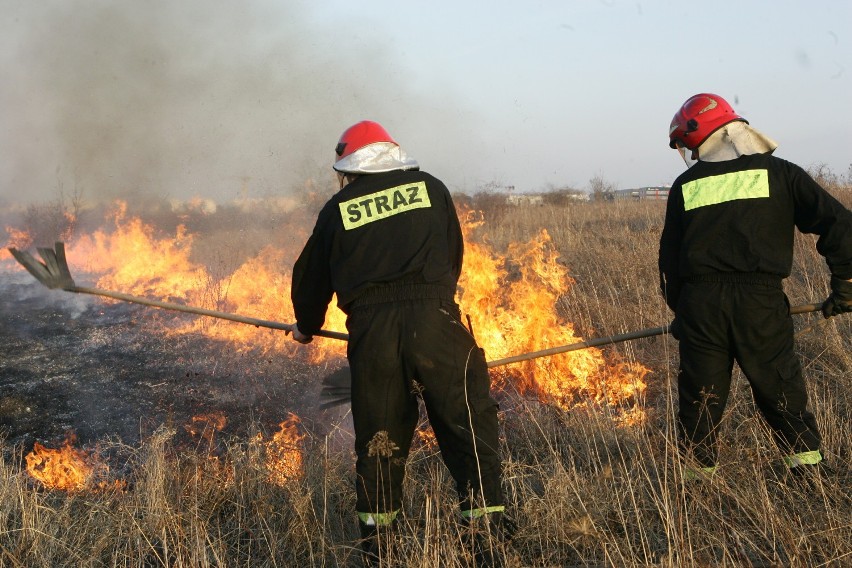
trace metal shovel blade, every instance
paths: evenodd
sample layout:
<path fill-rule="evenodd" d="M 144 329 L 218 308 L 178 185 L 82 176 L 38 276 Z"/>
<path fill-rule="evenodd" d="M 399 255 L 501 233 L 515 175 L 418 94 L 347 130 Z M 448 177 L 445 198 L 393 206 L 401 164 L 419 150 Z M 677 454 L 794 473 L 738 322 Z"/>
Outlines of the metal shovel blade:
<path fill-rule="evenodd" d="M 57 242 L 54 249 L 43 247 L 37 249 L 44 262 L 40 262 L 29 253 L 13 248 L 8 249 L 14 258 L 32 275 L 41 283 L 48 288 L 70 290 L 76 287 L 70 274 L 65 255 L 64 243 Z"/>

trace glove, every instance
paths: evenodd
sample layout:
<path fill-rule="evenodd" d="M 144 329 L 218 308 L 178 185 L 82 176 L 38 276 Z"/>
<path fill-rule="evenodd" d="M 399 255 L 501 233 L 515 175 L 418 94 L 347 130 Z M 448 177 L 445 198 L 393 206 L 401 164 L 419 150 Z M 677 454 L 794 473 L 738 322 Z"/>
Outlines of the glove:
<path fill-rule="evenodd" d="M 676 340 L 680 341 L 680 331 L 681 331 L 679 322 L 677 315 L 673 320 L 670 326 L 670 335 Z"/>
<path fill-rule="evenodd" d="M 295 322 L 292 327 L 292 334 L 294 340 L 301 344 L 308 344 L 312 342 L 312 336 L 303 334 L 299 329 Z M 289 334 L 291 331 L 285 331 L 285 334 Z"/>
<path fill-rule="evenodd" d="M 852 280 L 847 280 L 841 279 L 832 275 L 831 282 L 832 292 L 823 304 L 822 311 L 825 318 L 829 318 L 843 313 L 852 311 Z"/>

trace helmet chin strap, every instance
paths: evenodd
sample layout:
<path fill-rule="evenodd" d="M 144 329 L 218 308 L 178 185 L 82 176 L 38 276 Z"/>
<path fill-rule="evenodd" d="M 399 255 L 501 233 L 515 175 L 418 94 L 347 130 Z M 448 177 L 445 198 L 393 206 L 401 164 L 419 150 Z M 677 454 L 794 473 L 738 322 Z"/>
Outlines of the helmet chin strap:
<path fill-rule="evenodd" d="M 351 173 L 347 173 L 335 171 L 338 181 L 338 189 L 341 190 L 355 179 L 359 175 Z"/>
<path fill-rule="evenodd" d="M 696 164 L 698 160 L 698 154 L 697 150 L 691 150 L 685 147 L 678 147 L 677 149 L 679 154 L 683 160 L 687 168 L 689 168 Z"/>

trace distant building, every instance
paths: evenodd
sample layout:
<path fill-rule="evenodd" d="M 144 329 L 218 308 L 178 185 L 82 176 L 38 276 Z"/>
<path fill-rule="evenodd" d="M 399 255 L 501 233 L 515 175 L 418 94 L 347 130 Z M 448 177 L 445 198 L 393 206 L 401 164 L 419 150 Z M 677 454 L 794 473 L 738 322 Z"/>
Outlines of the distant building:
<path fill-rule="evenodd" d="M 575 201 L 590 201 L 592 196 L 588 193 L 578 190 L 571 190 L 563 190 L 556 193 L 562 200 Z"/>
<path fill-rule="evenodd" d="M 545 202 L 543 196 L 539 194 L 509 194 L 506 198 L 506 203 L 512 205 L 541 205 Z"/>
<path fill-rule="evenodd" d="M 650 200 L 668 200 L 670 186 L 652 186 L 633 189 L 616 190 L 613 193 L 615 199 Z"/>
<path fill-rule="evenodd" d="M 546 204 L 560 206 L 567 205 L 573 202 L 581 201 L 585 202 L 590 200 L 590 194 L 578 190 L 568 189 L 556 190 L 541 193 L 532 193 L 512 194 L 506 195 L 506 204 L 516 206 L 524 205 L 526 206 L 535 205 L 540 206 Z"/>

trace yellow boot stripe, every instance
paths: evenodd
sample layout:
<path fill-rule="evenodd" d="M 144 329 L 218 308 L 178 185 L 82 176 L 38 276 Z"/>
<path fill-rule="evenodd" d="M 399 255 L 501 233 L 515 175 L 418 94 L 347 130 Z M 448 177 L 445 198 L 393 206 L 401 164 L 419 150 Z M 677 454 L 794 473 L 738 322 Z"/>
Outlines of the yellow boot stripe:
<path fill-rule="evenodd" d="M 399 510 L 387 513 L 380 513 L 358 512 L 359 519 L 364 525 L 371 526 L 386 526 L 392 523 L 398 515 Z"/>
<path fill-rule="evenodd" d="M 505 506 L 491 506 L 487 507 L 461 511 L 461 515 L 465 518 L 472 518 L 474 519 L 479 518 L 487 514 L 492 513 L 500 512 L 501 513 L 505 511 Z"/>
<path fill-rule="evenodd" d="M 785 464 L 790 468 L 794 468 L 803 465 L 816 465 L 824 459 L 819 450 L 811 451 L 803 452 L 784 457 Z"/>

